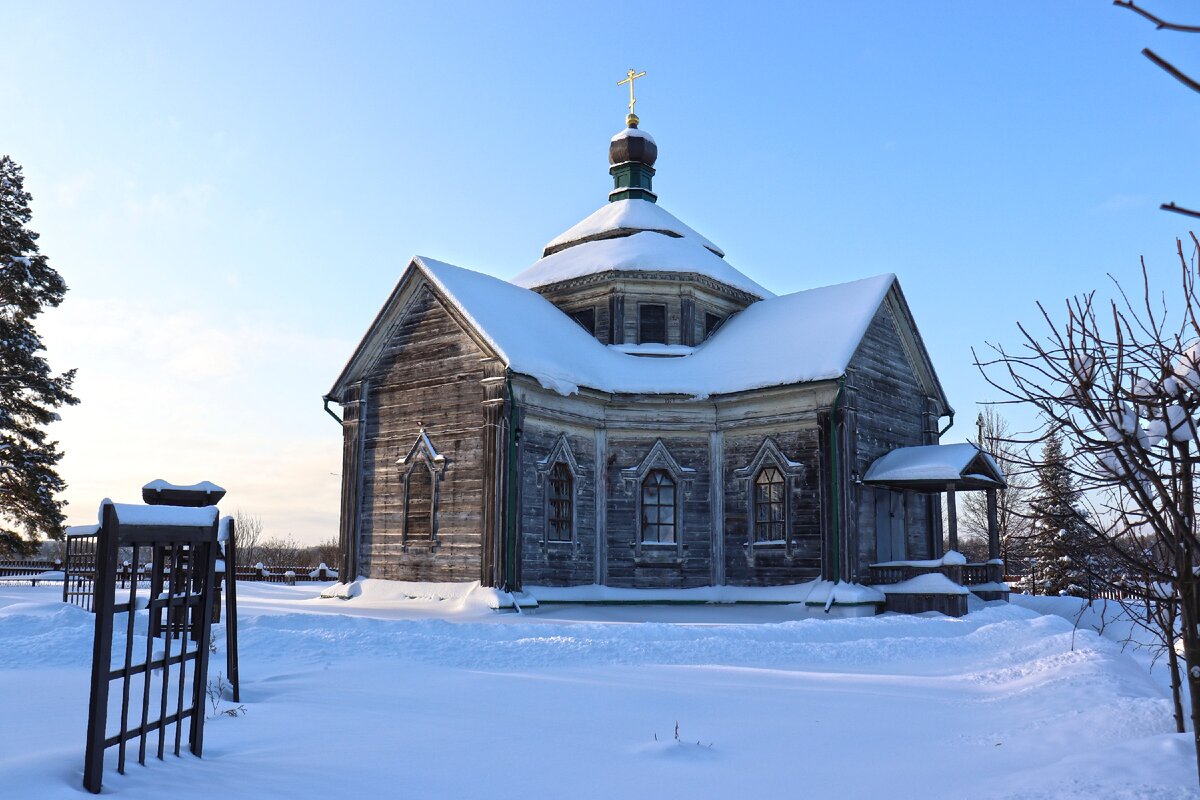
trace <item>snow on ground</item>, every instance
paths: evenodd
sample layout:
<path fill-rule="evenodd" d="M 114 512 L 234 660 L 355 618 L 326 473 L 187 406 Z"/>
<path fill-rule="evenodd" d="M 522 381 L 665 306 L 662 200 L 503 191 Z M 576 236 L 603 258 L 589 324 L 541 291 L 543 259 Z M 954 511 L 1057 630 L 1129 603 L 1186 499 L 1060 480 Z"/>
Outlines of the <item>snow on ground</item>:
<path fill-rule="evenodd" d="M 1116 799 L 1199 798 L 1189 739 L 1173 733 L 1169 700 L 1144 663 L 1090 630 L 1076 631 L 1066 617 L 1013 604 L 989 604 L 960 619 L 890 615 L 840 620 L 798 619 L 788 606 L 543 607 L 533 614 L 496 613 L 469 597 L 439 601 L 365 595 L 349 601 L 315 599 L 322 586 L 240 585 L 244 717 L 209 720 L 204 759 L 189 756 L 105 773 L 105 792 L 122 797 L 359 796 L 541 798 L 742 797 Z M 0 797 L 80 797 L 92 616 L 57 602 L 59 588 L 0 586 L 0 731 Z"/>

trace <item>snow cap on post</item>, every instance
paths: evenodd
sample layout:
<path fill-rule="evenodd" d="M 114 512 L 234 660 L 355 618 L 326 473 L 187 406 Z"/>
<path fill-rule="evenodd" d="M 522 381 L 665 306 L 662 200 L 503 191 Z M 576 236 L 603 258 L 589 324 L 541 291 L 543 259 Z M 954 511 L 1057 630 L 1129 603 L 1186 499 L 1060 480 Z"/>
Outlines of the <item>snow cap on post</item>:
<path fill-rule="evenodd" d="M 159 478 L 146 484 L 142 489 L 143 502 L 149 505 L 159 505 L 189 507 L 197 507 L 214 506 L 220 502 L 226 494 L 226 490 L 208 481 L 190 485 L 174 485 Z"/>

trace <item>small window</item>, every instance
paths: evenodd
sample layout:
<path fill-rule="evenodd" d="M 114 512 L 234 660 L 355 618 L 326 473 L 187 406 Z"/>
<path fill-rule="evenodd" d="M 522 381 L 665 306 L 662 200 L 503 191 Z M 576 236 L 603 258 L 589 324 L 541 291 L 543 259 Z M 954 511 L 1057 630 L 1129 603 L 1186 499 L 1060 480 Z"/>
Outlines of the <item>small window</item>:
<path fill-rule="evenodd" d="M 549 476 L 549 484 L 547 518 L 547 540 L 552 541 L 563 542 L 572 540 L 573 518 L 573 477 L 569 468 L 565 463 L 559 462 L 554 465 Z"/>
<path fill-rule="evenodd" d="M 434 536 L 433 517 L 434 513 L 433 496 L 433 474 L 423 460 L 418 459 L 407 474 L 405 483 L 404 534 L 406 539 L 423 540 L 432 540 Z"/>
<path fill-rule="evenodd" d="M 726 318 L 713 313 L 705 312 L 704 333 L 706 339 L 718 329 Z"/>
<path fill-rule="evenodd" d="M 639 308 L 639 343 L 667 343 L 666 314 L 666 306 L 661 304 L 641 304 Z"/>
<path fill-rule="evenodd" d="M 590 334 L 594 336 L 596 328 L 595 315 L 595 308 L 580 309 L 570 313 L 570 316 Z"/>
<path fill-rule="evenodd" d="M 676 540 L 676 484 L 665 470 L 653 470 L 646 477 L 642 484 L 641 539 L 643 543 L 655 543 L 674 544 Z"/>
<path fill-rule="evenodd" d="M 779 471 L 773 467 L 767 467 L 760 472 L 754 483 L 754 530 L 755 542 L 784 541 L 784 480 Z"/>

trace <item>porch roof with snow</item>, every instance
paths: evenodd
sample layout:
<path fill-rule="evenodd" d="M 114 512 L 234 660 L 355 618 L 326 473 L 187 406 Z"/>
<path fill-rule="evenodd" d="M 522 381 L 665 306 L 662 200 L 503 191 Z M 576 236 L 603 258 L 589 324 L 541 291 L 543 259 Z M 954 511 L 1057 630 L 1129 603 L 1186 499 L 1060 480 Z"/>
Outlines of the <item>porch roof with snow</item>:
<path fill-rule="evenodd" d="M 888 274 L 757 301 L 733 317 L 688 355 L 674 358 L 644 358 L 604 345 L 540 294 L 494 277 L 422 257 L 414 258 L 327 396 L 338 402 L 347 388 L 369 373 L 402 316 L 412 291 L 422 283 L 428 284 L 477 339 L 512 371 L 534 378 L 544 387 L 567 396 L 585 387 L 607 393 L 684 395 L 699 398 L 765 388 L 836 379 L 843 376 L 876 313 L 891 294 L 908 315 L 895 275 Z M 934 376 L 930 393 L 945 398 Z"/>
<path fill-rule="evenodd" d="M 863 479 L 864 484 L 928 492 L 942 492 L 952 487 L 956 490 L 978 490 L 1002 488 L 1007 485 L 1002 471 L 993 457 L 972 443 L 903 447 L 889 452 L 872 463 Z"/>

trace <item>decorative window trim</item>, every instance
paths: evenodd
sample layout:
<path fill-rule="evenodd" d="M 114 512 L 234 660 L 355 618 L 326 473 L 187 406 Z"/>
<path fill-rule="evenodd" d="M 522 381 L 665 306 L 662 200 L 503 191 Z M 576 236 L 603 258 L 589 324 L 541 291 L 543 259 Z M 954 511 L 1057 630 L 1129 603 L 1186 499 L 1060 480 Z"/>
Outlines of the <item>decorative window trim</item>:
<path fill-rule="evenodd" d="M 395 462 L 403 470 L 403 522 L 401 538 L 402 552 L 408 552 L 411 545 L 428 545 L 421 548 L 432 552 L 437 550 L 439 544 L 438 535 L 438 514 L 440 495 L 440 485 L 449 462 L 433 445 L 422 425 L 416 440 L 407 453 Z M 430 539 L 410 537 L 410 483 L 413 473 L 419 469 L 427 469 L 430 475 L 431 486 L 430 519 Z"/>
<path fill-rule="evenodd" d="M 660 553 L 674 551 L 677 558 L 682 558 L 685 527 L 683 512 L 683 500 L 690 497 L 696 473 L 695 469 L 683 466 L 673 457 L 662 440 L 658 439 L 640 463 L 636 466 L 622 469 L 620 474 L 626 494 L 634 494 L 636 510 L 635 539 L 631 546 L 635 551 L 635 556 L 641 558 L 644 552 Z M 675 514 L 676 540 L 673 544 L 643 543 L 642 534 L 642 486 L 647 476 L 654 470 L 661 470 L 667 473 L 675 483 Z"/>
<path fill-rule="evenodd" d="M 578 539 L 578 482 L 581 471 L 571 448 L 566 434 L 560 434 L 548 455 L 535 463 L 536 484 L 543 488 L 542 502 L 543 510 L 542 541 L 543 550 L 570 547 L 573 554 L 577 551 Z M 566 466 L 571 476 L 571 528 L 569 540 L 551 540 L 549 536 L 550 528 L 550 497 L 551 487 L 550 474 L 555 465 L 560 463 Z"/>
<path fill-rule="evenodd" d="M 747 552 L 748 558 L 753 561 L 755 551 L 759 549 L 769 550 L 782 548 L 788 557 L 792 556 L 796 542 L 793 528 L 792 495 L 802 487 L 806 472 L 805 466 L 788 458 L 772 438 L 766 436 L 748 465 L 733 471 L 734 483 L 740 483 L 747 499 L 747 538 L 743 545 Z M 758 477 L 765 468 L 775 468 L 782 474 L 784 481 L 784 503 L 783 516 L 784 536 L 782 540 L 758 541 L 756 536 L 755 501 L 755 488 Z"/>

